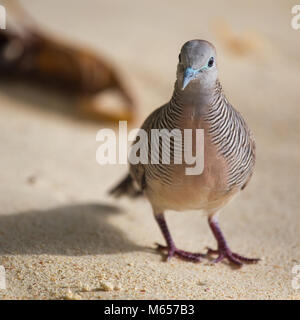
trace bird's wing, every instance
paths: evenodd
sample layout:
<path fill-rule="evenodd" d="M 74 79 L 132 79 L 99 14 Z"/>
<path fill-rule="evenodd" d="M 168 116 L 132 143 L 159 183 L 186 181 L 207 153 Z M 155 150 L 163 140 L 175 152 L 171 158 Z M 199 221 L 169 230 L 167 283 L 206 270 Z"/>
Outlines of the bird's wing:
<path fill-rule="evenodd" d="M 153 111 L 146 119 L 142 125 L 141 128 L 143 130 L 147 133 L 148 138 L 147 141 L 142 142 L 148 144 L 148 150 L 150 150 L 150 138 L 149 140 L 151 129 L 157 128 L 157 120 L 159 120 L 162 112 L 166 105 L 163 105 L 163 106 Z M 144 190 L 146 188 L 147 180 L 145 169 L 145 165 L 141 163 L 137 163 L 139 164 L 130 164 L 130 173 L 133 179 L 137 184 L 140 189 L 140 190 Z M 137 137 L 133 143 L 134 144 L 135 144 L 139 141 L 138 134 Z M 149 151 L 148 153 L 148 161 L 149 159 Z"/>
<path fill-rule="evenodd" d="M 253 166 L 254 168 L 256 157 L 256 145 L 253 134 L 252 133 L 249 128 L 250 141 L 251 149 L 251 150 L 253 154 Z M 245 188 L 249 182 L 253 174 L 253 170 L 252 170 L 249 176 L 248 177 L 248 178 L 241 188 L 241 190 L 245 189 Z"/>

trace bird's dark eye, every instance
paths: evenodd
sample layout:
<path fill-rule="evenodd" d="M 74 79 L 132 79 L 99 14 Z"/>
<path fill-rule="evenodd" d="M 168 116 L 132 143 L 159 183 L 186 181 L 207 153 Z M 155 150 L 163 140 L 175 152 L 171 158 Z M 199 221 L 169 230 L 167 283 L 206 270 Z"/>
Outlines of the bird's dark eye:
<path fill-rule="evenodd" d="M 208 62 L 208 66 L 209 68 L 213 66 L 214 62 L 214 58 L 212 57 L 211 57 Z"/>
<path fill-rule="evenodd" d="M 179 63 L 181 63 L 181 54 L 179 54 L 178 59 L 179 59 Z"/>

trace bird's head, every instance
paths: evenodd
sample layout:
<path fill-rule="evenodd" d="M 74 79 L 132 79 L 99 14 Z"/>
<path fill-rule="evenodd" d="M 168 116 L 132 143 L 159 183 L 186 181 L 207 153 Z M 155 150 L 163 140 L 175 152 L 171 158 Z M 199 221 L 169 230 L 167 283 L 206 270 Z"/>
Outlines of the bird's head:
<path fill-rule="evenodd" d="M 213 45 L 207 41 L 203 40 L 192 40 L 185 43 L 181 49 L 179 56 L 179 60 L 177 70 L 177 79 L 180 87 L 183 91 L 188 85 L 192 85 L 192 83 L 199 83 L 203 86 L 213 85 L 217 79 L 218 75 L 216 63 L 216 51 Z"/>

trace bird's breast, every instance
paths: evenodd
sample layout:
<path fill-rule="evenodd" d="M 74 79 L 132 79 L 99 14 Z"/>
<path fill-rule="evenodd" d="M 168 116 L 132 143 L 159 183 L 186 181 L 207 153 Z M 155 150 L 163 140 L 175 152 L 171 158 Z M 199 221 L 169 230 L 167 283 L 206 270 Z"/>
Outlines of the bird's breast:
<path fill-rule="evenodd" d="M 191 111 L 182 118 L 180 126 L 182 131 L 183 139 L 182 164 L 178 164 L 162 165 L 155 169 L 152 167 L 157 173 L 157 179 L 151 178 L 147 180 L 147 193 L 152 203 L 157 203 L 157 205 L 166 209 L 177 210 L 193 210 L 214 208 L 223 205 L 227 198 L 231 196 L 227 186 L 227 174 L 228 170 L 225 158 L 220 155 L 217 147 L 212 141 L 209 131 L 209 124 L 199 117 L 196 112 Z M 192 148 L 191 153 L 196 158 L 200 157 L 200 160 L 204 162 L 191 164 L 186 161 L 185 139 L 190 139 L 190 136 L 184 135 L 184 129 L 188 129 L 193 133 L 192 138 L 189 144 Z M 193 169 L 198 165 L 203 168 L 198 174 L 196 169 L 194 174 L 187 174 L 187 168 Z M 200 130 L 203 135 L 202 139 L 197 139 L 196 130 Z M 164 181 L 167 175 L 167 180 Z"/>

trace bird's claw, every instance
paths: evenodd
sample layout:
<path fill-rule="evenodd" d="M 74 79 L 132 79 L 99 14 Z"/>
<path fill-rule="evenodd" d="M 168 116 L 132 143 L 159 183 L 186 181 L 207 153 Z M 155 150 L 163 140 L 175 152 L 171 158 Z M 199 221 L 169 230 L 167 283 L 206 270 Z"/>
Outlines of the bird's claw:
<path fill-rule="evenodd" d="M 207 252 L 206 255 L 209 255 L 218 254 L 218 257 L 211 262 L 213 263 L 217 263 L 225 259 L 226 258 L 232 263 L 238 266 L 242 266 L 244 263 L 249 264 L 253 264 L 257 263 L 260 259 L 256 258 L 250 258 L 244 257 L 236 253 L 232 252 L 229 248 L 225 248 L 214 250 L 210 248 L 207 248 Z"/>
<path fill-rule="evenodd" d="M 171 260 L 174 256 L 176 256 L 181 259 L 188 261 L 195 262 L 200 262 L 202 257 L 206 256 L 200 253 L 193 253 L 178 249 L 174 246 L 168 247 L 170 246 L 164 246 L 157 243 L 156 242 L 157 248 L 157 250 L 162 251 L 166 250 L 168 253 L 167 257 L 167 261 Z"/>

